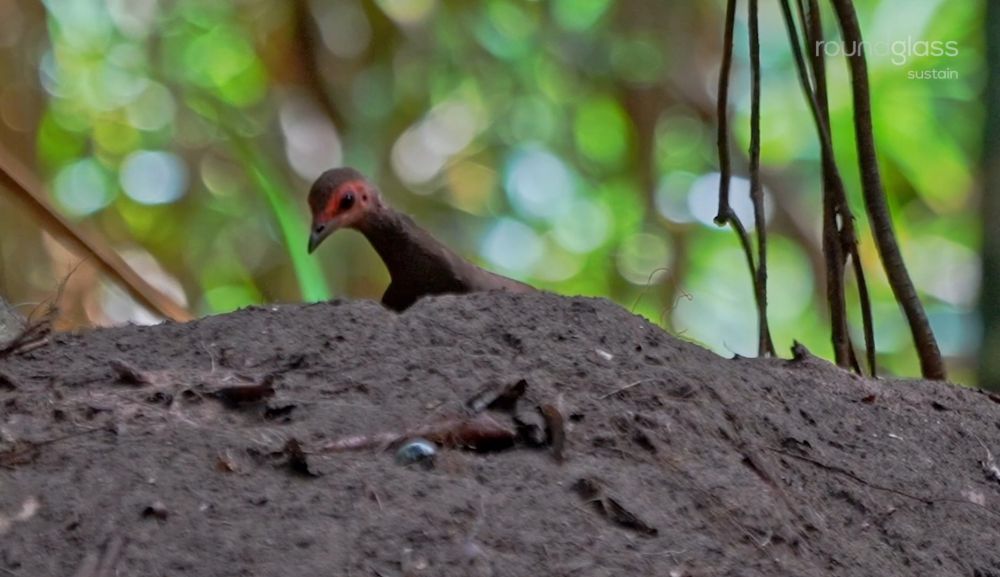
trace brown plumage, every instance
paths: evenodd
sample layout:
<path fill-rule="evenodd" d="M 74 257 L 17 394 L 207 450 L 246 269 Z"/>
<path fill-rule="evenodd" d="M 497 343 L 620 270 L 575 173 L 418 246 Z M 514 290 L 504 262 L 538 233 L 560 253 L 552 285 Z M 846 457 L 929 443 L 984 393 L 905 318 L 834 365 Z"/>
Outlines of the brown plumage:
<path fill-rule="evenodd" d="M 467 261 L 427 233 L 409 217 L 392 209 L 382 198 L 377 188 L 366 180 L 362 174 L 352 168 L 339 168 L 324 172 L 310 189 L 309 202 L 312 214 L 312 226 L 308 252 L 312 253 L 325 238 L 340 228 L 353 228 L 364 235 L 385 263 L 392 281 L 382 297 L 382 303 L 392 310 L 403 311 L 425 295 L 498 290 L 514 292 L 531 292 L 535 290 L 528 285 L 485 270 Z"/>

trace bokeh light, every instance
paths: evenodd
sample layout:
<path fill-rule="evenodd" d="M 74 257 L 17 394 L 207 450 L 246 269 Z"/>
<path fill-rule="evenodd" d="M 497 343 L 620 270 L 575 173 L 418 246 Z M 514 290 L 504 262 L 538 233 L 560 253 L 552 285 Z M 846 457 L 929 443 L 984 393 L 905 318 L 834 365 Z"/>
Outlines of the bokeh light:
<path fill-rule="evenodd" d="M 448 168 L 446 178 L 448 185 L 449 200 L 452 205 L 466 212 L 481 215 L 487 214 L 491 200 L 493 199 L 499 176 L 496 171 L 485 165 L 469 161 L 457 163 Z"/>
<path fill-rule="evenodd" d="M 702 122 L 683 109 L 667 111 L 657 121 L 655 132 L 655 150 L 657 166 L 663 172 L 682 170 L 691 171 L 714 166 L 715 162 L 708 150 L 708 142 Z"/>
<path fill-rule="evenodd" d="M 505 179 L 505 186 L 509 199 L 516 210 L 521 214 L 528 217 L 551 219 L 566 212 L 570 207 L 575 191 L 573 176 L 566 164 L 557 156 L 544 148 L 536 147 L 528 147 L 515 153 L 508 162 Z"/>
<path fill-rule="evenodd" d="M 151 205 L 172 203 L 182 197 L 188 187 L 188 169 L 182 160 L 170 152 L 139 150 L 126 157 L 120 169 L 120 180 L 122 189 L 129 197 L 138 202 Z"/>
<path fill-rule="evenodd" d="M 529 226 L 517 220 L 509 218 L 500 218 L 490 229 L 483 240 L 481 253 L 492 266 L 507 273 L 522 276 L 529 273 L 543 255 L 544 245 L 538 234 Z"/>
<path fill-rule="evenodd" d="M 581 272 L 585 261 L 581 254 L 568 251 L 558 242 L 554 242 L 548 234 L 544 239 L 544 253 L 531 272 L 531 276 L 536 277 L 546 282 L 555 283 L 561 283 L 571 280 Z"/>
<path fill-rule="evenodd" d="M 110 42 L 113 32 L 113 26 L 107 14 L 104 0 L 45 0 L 45 5 L 50 15 L 58 24 L 55 31 L 60 41 L 72 50 L 80 54 L 99 54 Z"/>
<path fill-rule="evenodd" d="M 574 133 L 577 146 L 584 159 L 610 167 L 617 167 L 623 162 L 628 149 L 631 127 L 626 114 L 618 102 L 610 97 L 601 97 L 586 101 L 577 111 L 574 124 Z"/>
<path fill-rule="evenodd" d="M 480 15 L 477 19 L 473 31 L 480 44 L 497 58 L 508 60 L 525 55 L 531 49 L 538 25 L 537 7 L 509 0 L 488 0 L 477 4 L 480 8 Z"/>
<path fill-rule="evenodd" d="M 579 198 L 572 201 L 567 210 L 555 218 L 553 222 L 553 236 L 560 246 L 573 253 L 582 254 L 588 253 L 603 245 L 608 239 L 612 231 L 612 216 L 609 210 L 600 203 L 586 198 Z"/>
<path fill-rule="evenodd" d="M 947 238 L 931 235 L 915 238 L 903 245 L 904 255 L 910 264 L 909 269 L 915 283 L 919 289 L 951 305 L 968 309 L 972 307 L 979 292 L 980 278 L 980 263 L 977 254 L 972 250 Z"/>
<path fill-rule="evenodd" d="M 213 92 L 220 98 L 231 105 L 241 107 L 256 103 L 263 97 L 265 89 L 265 74 L 251 44 L 242 32 L 234 27 L 221 25 L 196 33 L 184 49 L 183 60 L 183 73 L 196 85 Z"/>
<path fill-rule="evenodd" d="M 406 183 L 417 185 L 425 183 L 437 176 L 451 156 L 459 152 L 469 145 L 479 130 L 479 122 L 475 111 L 468 103 L 458 100 L 452 100 L 435 107 L 420 121 L 406 130 L 396 142 L 392 150 L 393 167 L 398 176 Z"/>
<path fill-rule="evenodd" d="M 718 212 L 720 174 L 716 172 L 701 176 L 691 186 L 688 198 L 688 208 L 690 213 L 697 221 L 706 226 L 725 231 L 714 223 L 714 219 Z M 755 230 L 755 222 L 752 202 L 750 198 L 750 181 L 742 177 L 734 176 L 730 178 L 730 205 L 732 209 L 748 231 Z M 771 205 L 770 195 L 765 187 L 764 191 L 764 211 L 765 221 L 769 220 L 773 209 Z"/>
<path fill-rule="evenodd" d="M 153 31 L 159 12 L 159 0 L 106 0 L 108 14 L 121 33 L 133 39 L 144 39 Z"/>
<path fill-rule="evenodd" d="M 436 6 L 436 0 L 377 0 L 378 6 L 392 19 L 398 23 L 404 25 L 413 25 L 419 23 L 427 18 L 432 12 Z"/>
<path fill-rule="evenodd" d="M 280 108 L 279 117 L 286 144 L 285 150 L 288 163 L 303 180 L 312 181 L 324 171 L 342 164 L 343 156 L 341 141 L 335 128 L 315 104 L 303 95 L 296 93 L 286 98 Z"/>
<path fill-rule="evenodd" d="M 611 4 L 611 0 L 556 0 L 551 3 L 553 14 L 557 23 L 565 29 L 573 31 L 584 31 L 594 26 L 597 22 L 608 10 Z"/>
<path fill-rule="evenodd" d="M 114 200 L 116 190 L 112 183 L 111 173 L 106 169 L 94 158 L 87 158 L 71 164 L 60 170 L 54 180 L 52 188 L 54 196 L 60 205 L 70 214 L 77 217 L 87 216 L 98 211 L 107 206 Z"/>
<path fill-rule="evenodd" d="M 333 54 L 341 58 L 347 59 L 357 57 L 365 51 L 371 41 L 372 33 L 371 26 L 364 11 L 358 2 L 347 0 L 339 0 L 338 2 L 316 5 L 317 12 L 316 19 L 320 29 L 324 45 Z"/>
<path fill-rule="evenodd" d="M 679 171 L 666 174 L 662 177 L 656 191 L 655 203 L 658 210 L 662 216 L 676 223 L 686 223 L 694 221 L 694 217 L 689 207 L 689 196 L 692 188 L 699 177 L 695 174 L 688 172 Z"/>
<path fill-rule="evenodd" d="M 137 95 L 126 107 L 126 118 L 131 125 L 139 129 L 149 131 L 156 131 L 166 128 L 172 124 L 175 118 L 176 110 L 176 103 L 169 89 L 161 83 L 155 82 L 148 82 L 141 93 Z"/>

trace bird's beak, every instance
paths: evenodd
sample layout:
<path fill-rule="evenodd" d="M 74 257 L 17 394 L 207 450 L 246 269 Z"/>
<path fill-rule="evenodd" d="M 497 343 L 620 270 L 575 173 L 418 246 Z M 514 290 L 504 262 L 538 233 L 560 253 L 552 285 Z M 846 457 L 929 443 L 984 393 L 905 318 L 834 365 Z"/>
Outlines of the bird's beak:
<path fill-rule="evenodd" d="M 308 249 L 308 253 L 313 253 L 323 240 L 339 228 L 335 222 L 329 222 L 323 225 L 317 225 L 313 227 L 309 238 Z"/>

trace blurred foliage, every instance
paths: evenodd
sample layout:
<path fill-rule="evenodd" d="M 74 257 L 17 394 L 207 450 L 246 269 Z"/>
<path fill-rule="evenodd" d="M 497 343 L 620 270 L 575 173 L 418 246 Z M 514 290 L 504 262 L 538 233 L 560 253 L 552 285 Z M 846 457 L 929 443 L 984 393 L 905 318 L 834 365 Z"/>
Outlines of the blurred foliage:
<path fill-rule="evenodd" d="M 750 279 L 733 235 L 712 225 L 718 181 L 712 113 L 721 39 L 722 2 L 642 0 L 340 0 L 335 1 L 202 0 L 24 0 L 0 5 L 0 69 L 7 80 L 0 89 L 0 136 L 45 178 L 57 207 L 111 240 L 150 280 L 203 315 L 271 301 L 319 300 L 333 294 L 378 298 L 387 274 L 358 234 L 336 234 L 315 259 L 307 257 L 304 196 L 311 180 L 326 168 L 348 163 L 371 175 L 392 201 L 461 252 L 493 269 L 560 293 L 606 296 L 717 352 L 753 355 L 756 343 Z M 978 339 L 973 306 L 979 283 L 974 167 L 982 111 L 977 97 L 983 80 L 981 1 L 857 0 L 868 42 L 954 41 L 958 54 L 935 56 L 911 50 L 901 65 L 891 52 L 870 55 L 876 129 L 885 181 L 908 263 L 956 379 L 968 382 Z M 763 155 L 771 242 L 769 291 L 776 346 L 786 352 L 794 337 L 818 354 L 830 355 L 819 250 L 819 146 L 793 72 L 786 34 L 775 3 L 762 3 Z M 847 70 L 839 58 L 830 61 L 834 139 L 861 231 L 863 264 L 871 271 L 880 361 L 892 372 L 918 373 L 903 317 L 892 300 L 863 216 L 855 157 Z M 74 260 L 20 217 L 15 206 L 0 197 L 0 290 L 16 303 L 33 303 L 51 294 Z M 72 278 L 63 305 L 70 325 L 145 320 L 149 317 L 94 275 L 81 272 Z M 749 112 L 746 23 L 739 15 L 733 109 L 738 170 L 745 170 Z M 750 223 L 747 180 L 733 180 L 734 204 Z M 930 70 L 947 71 L 947 79 L 917 79 Z M 835 39 L 834 19 L 826 13 L 827 37 Z M 852 301 L 853 329 L 861 331 L 856 302 Z"/>

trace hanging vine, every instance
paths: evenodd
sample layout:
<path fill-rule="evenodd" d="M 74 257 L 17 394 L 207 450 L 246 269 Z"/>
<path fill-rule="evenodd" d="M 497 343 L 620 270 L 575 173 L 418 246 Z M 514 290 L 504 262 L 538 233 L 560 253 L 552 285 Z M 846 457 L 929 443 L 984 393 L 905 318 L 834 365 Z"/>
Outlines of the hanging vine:
<path fill-rule="evenodd" d="M 821 47 L 824 40 L 820 9 L 817 0 L 797 0 L 798 25 L 789 0 L 780 1 L 799 80 L 816 128 L 821 150 L 823 190 L 823 249 L 826 272 L 826 292 L 835 362 L 840 366 L 862 372 L 850 335 L 846 308 L 845 271 L 850 259 L 859 294 L 868 369 L 872 377 L 877 374 L 873 319 L 868 288 L 858 249 L 858 238 L 843 182 L 834 153 L 829 109 L 825 62 Z M 932 330 L 904 263 L 895 236 L 879 171 L 871 117 L 870 91 L 860 29 L 852 0 L 831 0 L 845 42 L 857 49 L 848 50 L 854 106 L 854 118 L 865 207 L 882 262 L 894 294 L 908 320 L 925 379 L 945 379 L 944 365 Z M 757 0 L 748 0 L 751 84 L 750 165 L 751 188 L 758 242 L 757 267 L 745 231 L 729 206 L 729 183 L 731 169 L 728 151 L 729 127 L 727 115 L 736 2 L 730 0 L 727 5 L 722 68 L 718 93 L 720 181 L 718 224 L 731 224 L 740 237 L 754 283 L 754 291 L 759 322 L 760 354 L 773 354 L 766 316 L 766 235 L 764 228 L 762 193 L 759 180 L 760 128 L 759 108 L 760 88 L 759 42 Z M 806 48 L 807 60 L 798 31 L 800 26 Z"/>

